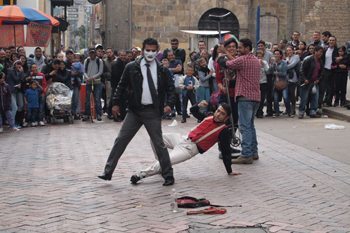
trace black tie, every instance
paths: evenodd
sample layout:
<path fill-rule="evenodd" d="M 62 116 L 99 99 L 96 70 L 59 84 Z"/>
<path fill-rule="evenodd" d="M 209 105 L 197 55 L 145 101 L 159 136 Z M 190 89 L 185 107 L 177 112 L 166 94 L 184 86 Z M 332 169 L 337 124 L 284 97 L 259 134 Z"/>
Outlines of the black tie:
<path fill-rule="evenodd" d="M 150 68 L 150 64 L 147 63 L 145 64 L 147 68 L 147 78 L 150 91 L 152 99 L 152 100 L 154 107 L 158 108 L 158 101 L 157 92 L 153 81 L 152 74 Z"/>

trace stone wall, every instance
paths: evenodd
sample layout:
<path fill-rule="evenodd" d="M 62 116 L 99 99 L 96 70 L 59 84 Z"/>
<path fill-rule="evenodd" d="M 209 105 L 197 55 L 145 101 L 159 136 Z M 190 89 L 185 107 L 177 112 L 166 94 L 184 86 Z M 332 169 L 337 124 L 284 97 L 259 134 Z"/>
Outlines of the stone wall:
<path fill-rule="evenodd" d="M 179 39 L 181 48 L 189 48 L 190 35 L 179 31 L 183 29 L 197 29 L 199 20 L 204 13 L 213 8 L 224 8 L 232 12 L 238 18 L 240 29 L 240 37 L 248 37 L 255 41 L 256 9 L 259 2 L 261 6 L 261 15 L 269 14 L 275 17 L 279 21 L 278 28 L 272 32 L 278 35 L 272 38 L 285 39 L 289 39 L 292 32 L 295 30 L 301 31 L 303 40 L 309 41 L 313 31 L 316 30 L 323 31 L 328 30 L 336 35 L 340 44 L 350 39 L 350 17 L 349 10 L 350 0 L 334 0 L 330 2 L 323 0 L 268 0 L 264 1 L 254 0 L 231 0 L 227 1 L 223 0 L 132 0 L 126 1 L 106 0 L 107 8 L 106 25 L 105 32 L 107 45 L 119 49 L 134 46 L 141 46 L 143 40 L 147 37 L 153 37 L 158 39 L 162 49 L 169 47 L 170 39 L 175 37 Z"/>
<path fill-rule="evenodd" d="M 305 32 L 304 39 L 307 41 L 311 39 L 312 33 L 316 30 L 323 32 L 324 31 L 329 31 L 337 37 L 338 43 L 340 45 L 350 40 L 350 0 L 334 0 L 330 1 L 312 0 L 303 0 L 303 4 L 305 7 L 304 16 L 303 14 L 302 19 L 305 25 Z"/>

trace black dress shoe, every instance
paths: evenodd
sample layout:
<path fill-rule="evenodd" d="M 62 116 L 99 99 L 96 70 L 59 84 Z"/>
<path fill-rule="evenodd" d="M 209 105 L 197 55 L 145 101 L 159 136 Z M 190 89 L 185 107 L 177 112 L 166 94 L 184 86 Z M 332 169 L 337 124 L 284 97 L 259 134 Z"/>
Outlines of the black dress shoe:
<path fill-rule="evenodd" d="M 112 177 L 112 175 L 103 174 L 103 175 L 98 176 L 98 178 L 108 181 L 110 181 Z"/>
<path fill-rule="evenodd" d="M 164 184 L 163 182 L 163 186 L 170 186 L 174 184 L 175 182 L 174 178 L 166 178 Z"/>
<path fill-rule="evenodd" d="M 130 179 L 131 183 L 134 185 L 136 185 L 139 180 L 141 180 L 141 178 L 140 177 L 136 175 L 132 175 Z"/>

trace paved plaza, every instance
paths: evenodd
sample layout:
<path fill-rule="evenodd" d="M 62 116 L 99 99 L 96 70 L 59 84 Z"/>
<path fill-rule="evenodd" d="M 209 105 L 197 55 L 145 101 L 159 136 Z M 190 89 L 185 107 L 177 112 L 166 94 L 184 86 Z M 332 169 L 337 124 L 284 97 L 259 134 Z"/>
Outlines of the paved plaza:
<path fill-rule="evenodd" d="M 19 132 L 8 132 L 0 134 L 0 232 L 236 232 L 236 227 L 262 227 L 265 231 L 282 233 L 291 232 L 350 232 L 350 166 L 270 135 L 258 130 L 260 160 L 251 165 L 234 165 L 233 170 L 243 174 L 239 176 L 228 176 L 215 146 L 206 154 L 197 156 L 191 160 L 174 167 L 176 182 L 174 186 L 163 187 L 161 175 L 145 179 L 138 185 L 134 186 L 129 183 L 130 176 L 135 172 L 149 165 L 154 160 L 147 133 L 143 127 L 130 144 L 120 161 L 111 182 L 106 182 L 96 178 L 102 171 L 115 137 L 121 124 L 105 121 L 96 124 L 77 122 L 73 125 L 59 124 L 45 127 L 24 129 Z M 185 208 L 174 214 L 170 208 L 171 199 L 170 195 L 173 188 L 182 196 L 205 197 L 215 204 L 235 207 L 226 207 L 227 213 L 223 215 L 199 215 L 187 216 Z M 187 124 L 180 124 L 176 127 L 169 127 L 170 121 L 163 121 L 163 132 L 177 132 L 186 133 L 196 124 L 192 117 Z"/>

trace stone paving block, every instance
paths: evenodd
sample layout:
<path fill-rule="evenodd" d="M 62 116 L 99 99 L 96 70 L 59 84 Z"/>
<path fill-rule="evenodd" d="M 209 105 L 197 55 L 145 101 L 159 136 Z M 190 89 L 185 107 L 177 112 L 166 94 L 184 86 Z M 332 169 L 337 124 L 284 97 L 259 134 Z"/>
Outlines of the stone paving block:
<path fill-rule="evenodd" d="M 186 209 L 174 214 L 170 211 L 170 196 L 172 187 L 162 187 L 162 176 L 155 176 L 144 180 L 137 186 L 130 185 L 130 176 L 135 172 L 151 164 L 154 158 L 149 143 L 149 138 L 144 128 L 139 131 L 122 157 L 110 182 L 104 182 L 95 177 L 101 173 L 109 151 L 120 126 L 111 122 L 105 122 L 100 124 L 89 124 L 59 125 L 22 130 L 20 134 L 0 135 L 0 210 L 0 231 L 17 228 L 17 232 L 125 232 L 132 230 L 142 232 L 186 232 L 192 224 L 207 228 L 227 227 L 242 224 L 254 225 L 264 223 L 273 229 L 286 227 L 275 232 L 293 231 L 306 233 L 321 230 L 332 232 L 346 232 L 349 228 L 350 210 L 350 166 L 336 161 L 286 141 L 258 131 L 258 136 L 261 159 L 248 166 L 233 165 L 233 169 L 242 173 L 242 176 L 230 177 L 225 173 L 222 161 L 218 159 L 218 152 L 216 146 L 203 155 L 199 155 L 180 165 L 173 166 L 176 182 L 174 186 L 179 194 L 208 198 L 213 204 L 228 205 L 242 205 L 242 207 L 227 207 L 227 214 L 220 216 L 186 216 Z M 181 125 L 175 129 L 170 127 L 164 122 L 163 132 L 186 132 L 196 124 L 191 118 L 187 124 Z M 92 134 L 100 136 L 99 140 L 88 143 Z M 12 142 L 21 140 L 21 148 L 12 147 Z M 33 143 L 32 137 L 38 139 Z"/>

